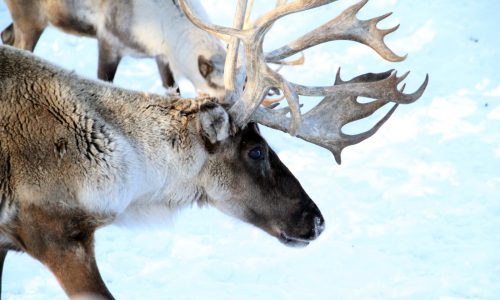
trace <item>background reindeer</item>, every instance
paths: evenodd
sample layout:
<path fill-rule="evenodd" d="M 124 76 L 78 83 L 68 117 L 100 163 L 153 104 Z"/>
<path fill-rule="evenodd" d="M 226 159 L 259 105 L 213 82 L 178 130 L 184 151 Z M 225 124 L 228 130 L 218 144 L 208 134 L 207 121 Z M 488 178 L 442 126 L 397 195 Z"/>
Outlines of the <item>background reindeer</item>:
<path fill-rule="evenodd" d="M 178 79 L 184 77 L 193 83 L 198 93 L 214 96 L 222 96 L 224 91 L 222 76 L 224 67 L 225 51 L 220 41 L 192 24 L 180 10 L 177 0 L 145 1 L 138 0 L 126 1 L 88 0 L 79 1 L 71 0 L 43 0 L 39 1 L 23 0 L 6 0 L 14 22 L 1 33 L 2 42 L 26 50 L 33 51 L 39 38 L 49 23 L 68 33 L 98 38 L 98 78 L 108 81 L 113 81 L 119 63 L 123 56 L 130 55 L 138 57 L 152 57 L 156 60 L 163 84 L 167 88 L 175 87 Z M 199 15 L 208 18 L 198 0 L 189 1 Z"/>
<path fill-rule="evenodd" d="M 414 94 L 404 94 L 396 87 L 401 81 L 393 71 L 377 74 L 366 74 L 344 82 L 338 74 L 335 86 L 321 88 L 307 87 L 289 82 L 267 67 L 266 61 L 278 56 L 287 56 L 325 41 L 347 37 L 368 44 L 384 55 L 391 55 L 382 40 L 389 31 L 380 31 L 375 27 L 382 17 L 360 22 L 355 16 L 365 1 L 346 10 L 343 14 L 315 31 L 326 32 L 328 28 L 344 28 L 342 33 L 334 31 L 324 39 L 312 38 L 307 34 L 293 42 L 296 47 L 285 47 L 266 56 L 262 51 L 263 38 L 272 24 L 287 14 L 313 8 L 329 2 L 325 1 L 296 2 L 280 6 L 255 21 L 250 30 L 240 31 L 245 10 L 244 4 L 240 0 L 235 19 L 235 29 L 211 26 L 203 23 L 187 9 L 187 14 L 196 24 L 208 30 L 240 38 L 244 46 L 246 73 L 236 69 L 238 43 L 231 43 L 227 55 L 225 79 L 227 91 L 224 100 L 227 110 L 208 99 L 194 100 L 144 95 L 81 79 L 24 53 L 3 47 L 0 54 L 2 89 L 2 120 L 19 122 L 6 122 L 2 140 L 3 200 L 2 240 L 6 248 L 26 251 L 49 266 L 69 295 L 90 291 L 111 298 L 98 272 L 93 253 L 93 231 L 100 226 L 134 217 L 163 208 L 167 212 L 193 202 L 207 203 L 261 228 L 288 245 L 305 245 L 319 235 L 323 229 L 322 215 L 293 177 L 259 135 L 251 120 L 295 135 L 330 150 L 339 163 L 342 149 L 370 137 L 393 113 L 397 105 L 369 131 L 353 136 L 343 134 L 340 129 L 351 121 L 366 117 L 388 102 L 411 103 L 421 96 L 427 84 L 427 79 Z M 260 106 L 269 88 L 279 86 L 287 97 L 289 108 L 279 111 L 270 110 Z M 326 96 L 312 111 L 301 115 L 298 95 L 321 95 Z M 367 104 L 356 102 L 358 96 L 380 99 Z M 41 132 L 42 136 L 33 136 L 32 131 Z M 243 92 L 243 80 L 248 78 Z M 286 53 L 282 49 L 293 49 Z"/>

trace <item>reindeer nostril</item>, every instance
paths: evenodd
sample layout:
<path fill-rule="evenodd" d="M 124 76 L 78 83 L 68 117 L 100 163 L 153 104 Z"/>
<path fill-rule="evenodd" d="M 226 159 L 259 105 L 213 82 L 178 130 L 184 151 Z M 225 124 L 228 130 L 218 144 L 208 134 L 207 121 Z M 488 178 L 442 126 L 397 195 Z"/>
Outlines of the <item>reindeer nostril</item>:
<path fill-rule="evenodd" d="M 324 231 L 325 227 L 324 219 L 321 217 L 315 217 L 314 220 L 314 227 L 315 237 L 317 237 Z"/>

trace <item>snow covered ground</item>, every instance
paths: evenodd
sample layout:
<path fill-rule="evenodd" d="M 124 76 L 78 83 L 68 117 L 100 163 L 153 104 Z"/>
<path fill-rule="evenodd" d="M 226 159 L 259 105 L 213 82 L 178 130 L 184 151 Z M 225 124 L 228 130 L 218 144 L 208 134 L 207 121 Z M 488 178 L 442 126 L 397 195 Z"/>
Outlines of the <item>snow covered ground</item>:
<path fill-rule="evenodd" d="M 410 70 L 407 92 L 415 89 L 427 73 L 432 77 L 423 99 L 412 105 L 402 107 L 373 138 L 343 151 L 343 165 L 336 165 L 331 154 L 320 148 L 271 130 L 264 130 L 266 137 L 321 209 L 328 227 L 318 241 L 303 249 L 289 249 L 257 229 L 232 219 L 213 209 L 191 208 L 180 213 L 173 225 L 130 229 L 110 227 L 98 230 L 96 246 L 98 264 L 107 284 L 117 299 L 500 299 L 500 61 L 500 1 L 453 0 L 427 1 L 372 0 L 361 13 L 361 17 L 368 18 L 390 11 L 396 13 L 381 24 L 383 28 L 401 22 L 401 28 L 387 38 L 388 44 L 400 54 L 409 53 L 408 59 L 403 63 L 393 64 L 382 61 L 369 48 L 345 42 L 330 43 L 306 52 L 306 66 L 283 70 L 293 81 L 311 84 L 330 84 L 338 65 L 342 65 L 344 79 L 360 73 L 396 68 L 402 72 Z M 2 295 L 5 299 L 65 299 L 64 294 L 54 278 L 43 266 L 25 254 L 9 254 L 6 261 Z M 67 35 L 51 28 L 43 34 L 35 53 L 80 74 L 95 78 L 97 55 L 95 40 Z M 355 1 L 343 0 L 327 7 L 283 19 L 273 28 L 266 47 L 279 46 L 292 36 L 327 20 Z M 164 93 L 153 61 L 128 58 L 120 66 L 115 84 L 134 89 Z M 232 10 L 227 1 L 208 0 L 206 6 L 213 20 L 228 25 Z M 0 29 L 12 22 L 4 3 L 0 1 Z M 367 127 L 371 121 L 349 126 L 348 131 L 355 132 Z M 257 12 L 268 2 L 256 1 Z"/>

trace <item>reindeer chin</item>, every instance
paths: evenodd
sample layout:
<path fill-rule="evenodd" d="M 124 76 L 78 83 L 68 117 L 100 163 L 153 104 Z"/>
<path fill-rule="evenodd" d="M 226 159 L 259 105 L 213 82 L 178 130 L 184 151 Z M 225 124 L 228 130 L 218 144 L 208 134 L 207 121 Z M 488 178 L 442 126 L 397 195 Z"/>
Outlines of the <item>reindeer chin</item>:
<path fill-rule="evenodd" d="M 305 240 L 291 237 L 283 233 L 282 233 L 277 237 L 280 242 L 289 247 L 297 248 L 301 248 L 305 247 L 309 245 L 310 241 Z"/>

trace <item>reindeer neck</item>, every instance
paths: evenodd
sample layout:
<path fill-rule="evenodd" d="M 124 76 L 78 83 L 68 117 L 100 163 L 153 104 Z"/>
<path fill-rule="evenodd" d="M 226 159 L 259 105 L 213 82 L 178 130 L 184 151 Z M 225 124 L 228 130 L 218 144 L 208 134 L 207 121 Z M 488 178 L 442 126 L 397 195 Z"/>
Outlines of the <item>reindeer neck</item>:
<path fill-rule="evenodd" d="M 182 139 L 181 135 L 190 135 L 194 129 L 194 120 L 199 109 L 199 105 L 196 99 L 183 99 L 176 96 L 162 96 L 143 92 L 131 91 L 112 86 L 108 84 L 97 85 L 98 89 L 95 89 L 95 82 L 90 82 L 90 87 L 84 88 L 87 94 L 84 97 L 91 100 L 89 104 L 107 124 L 111 124 L 125 136 L 138 144 L 145 143 L 145 146 L 155 146 L 150 143 L 160 142 L 171 141 L 175 144 L 174 139 Z M 87 84 L 87 81 L 83 81 L 79 84 Z"/>

